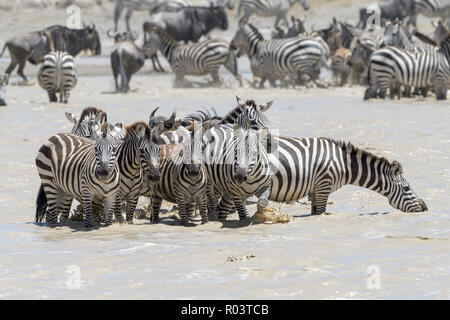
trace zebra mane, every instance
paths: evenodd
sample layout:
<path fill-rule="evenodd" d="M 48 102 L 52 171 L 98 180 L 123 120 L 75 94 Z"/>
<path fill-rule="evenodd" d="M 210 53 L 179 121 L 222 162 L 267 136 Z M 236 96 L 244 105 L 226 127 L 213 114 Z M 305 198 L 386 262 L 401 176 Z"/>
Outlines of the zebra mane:
<path fill-rule="evenodd" d="M 434 46 L 438 46 L 438 43 L 433 39 L 424 34 L 419 32 L 420 31 L 415 30 L 410 36 L 410 37 L 413 36 L 417 37 L 420 41 L 426 44 L 428 44 Z"/>
<path fill-rule="evenodd" d="M 218 120 L 222 119 L 217 115 L 217 112 L 213 107 L 211 108 L 212 112 L 204 107 L 202 108 L 205 110 L 199 110 L 194 113 L 189 114 L 184 117 L 182 121 L 199 121 L 203 122 L 211 120 Z"/>
<path fill-rule="evenodd" d="M 450 31 L 448 31 L 446 35 L 439 41 L 438 45 L 441 46 L 442 46 L 442 44 L 446 42 L 450 42 Z"/>
<path fill-rule="evenodd" d="M 153 31 L 159 35 L 161 35 L 167 38 L 168 41 L 173 43 L 177 43 L 179 42 L 172 37 L 164 30 L 158 27 L 154 26 L 149 29 L 148 32 L 149 33 Z"/>
<path fill-rule="evenodd" d="M 347 141 L 339 140 L 327 137 L 321 137 L 321 139 L 325 139 L 337 145 L 347 153 L 359 153 L 367 158 L 373 158 L 378 159 L 382 162 L 384 162 L 388 165 L 393 165 L 393 163 L 386 158 L 381 156 L 376 155 L 358 147 Z"/>
<path fill-rule="evenodd" d="M 263 40 L 264 40 L 264 37 L 263 36 L 257 28 L 252 24 L 248 22 L 247 24 L 250 28 L 258 37 L 259 38 Z"/>
<path fill-rule="evenodd" d="M 148 124 L 146 122 L 142 121 L 137 121 L 125 127 L 125 138 L 128 137 L 129 134 L 136 131 L 138 125 L 143 125 L 145 129 L 145 135 L 148 136 L 150 135 L 152 130 Z"/>
<path fill-rule="evenodd" d="M 88 108 L 84 108 L 80 116 L 79 121 L 80 122 L 86 117 L 92 118 L 90 117 L 95 116 L 101 113 L 103 114 L 102 118 L 102 122 L 107 122 L 107 113 L 102 110 L 95 107 L 86 107 Z"/>

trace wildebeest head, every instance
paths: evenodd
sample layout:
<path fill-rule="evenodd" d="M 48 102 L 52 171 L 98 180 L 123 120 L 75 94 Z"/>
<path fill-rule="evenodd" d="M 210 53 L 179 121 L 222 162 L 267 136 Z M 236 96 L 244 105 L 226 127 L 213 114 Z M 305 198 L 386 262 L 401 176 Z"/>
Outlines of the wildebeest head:
<path fill-rule="evenodd" d="M 101 53 L 101 44 L 99 35 L 97 30 L 96 29 L 94 23 L 93 25 L 84 27 L 85 28 L 81 29 L 82 47 L 83 50 L 89 50 L 95 53 L 95 55 L 100 55 Z"/>
<path fill-rule="evenodd" d="M 229 25 L 228 20 L 228 18 L 224 7 L 220 6 L 213 6 L 211 3 L 210 10 L 211 10 L 218 27 L 223 30 L 227 30 Z"/>
<path fill-rule="evenodd" d="M 358 64 L 365 65 L 368 63 L 370 57 L 373 52 L 373 49 L 366 45 L 362 42 L 359 39 L 355 38 L 355 46 L 352 52 L 352 55 L 348 62 L 350 66 Z"/>
<path fill-rule="evenodd" d="M 175 125 L 176 121 L 175 119 L 176 115 L 176 111 L 174 110 L 169 118 L 168 118 L 164 116 L 155 116 L 156 112 L 159 108 L 160 107 L 158 107 L 154 109 L 149 118 L 149 124 L 150 128 L 154 129 L 158 126 L 162 126 L 163 130 L 163 132 L 173 130 L 175 129 Z"/>
<path fill-rule="evenodd" d="M 138 32 L 134 31 L 129 32 L 127 31 L 122 32 L 114 31 L 112 28 L 107 31 L 107 36 L 111 38 L 114 38 L 114 42 L 116 43 L 129 40 L 134 42 L 137 38 L 138 36 Z"/>

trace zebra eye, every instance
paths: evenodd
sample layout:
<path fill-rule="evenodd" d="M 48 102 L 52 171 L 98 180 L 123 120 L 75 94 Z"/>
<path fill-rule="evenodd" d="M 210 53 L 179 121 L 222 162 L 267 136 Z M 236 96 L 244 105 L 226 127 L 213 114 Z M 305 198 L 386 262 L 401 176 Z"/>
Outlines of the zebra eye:
<path fill-rule="evenodd" d="M 409 192 L 410 191 L 410 187 L 408 186 L 404 186 L 403 189 L 405 192 Z"/>

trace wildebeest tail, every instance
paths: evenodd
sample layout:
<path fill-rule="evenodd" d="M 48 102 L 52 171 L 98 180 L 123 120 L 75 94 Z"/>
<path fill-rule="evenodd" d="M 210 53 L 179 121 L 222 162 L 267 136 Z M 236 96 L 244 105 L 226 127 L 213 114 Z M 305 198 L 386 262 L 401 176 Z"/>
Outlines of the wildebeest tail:
<path fill-rule="evenodd" d="M 43 185 L 41 183 L 38 193 L 36 201 L 36 209 L 35 222 L 39 222 L 37 223 L 43 222 L 47 208 L 47 200 Z"/>

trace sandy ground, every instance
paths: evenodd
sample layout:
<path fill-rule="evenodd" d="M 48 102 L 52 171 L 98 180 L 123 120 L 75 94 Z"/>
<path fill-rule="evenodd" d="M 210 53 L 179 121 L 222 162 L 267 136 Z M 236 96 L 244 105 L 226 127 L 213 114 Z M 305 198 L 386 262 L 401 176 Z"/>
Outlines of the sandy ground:
<path fill-rule="evenodd" d="M 75 298 L 228 299 L 305 299 L 414 298 L 427 299 L 450 298 L 450 221 L 448 193 L 450 185 L 450 134 L 449 101 L 437 102 L 432 98 L 362 102 L 364 87 L 317 89 L 271 89 L 259 90 L 238 87 L 236 81 L 222 69 L 223 87 L 217 88 L 172 89 L 173 74 L 155 74 L 148 63 L 132 82 L 133 93 L 112 95 L 113 86 L 108 57 L 111 45 L 102 34 L 103 56 L 76 58 L 80 77 L 68 105 L 48 104 L 46 93 L 37 86 L 7 86 L 7 106 L 0 109 L 0 298 L 65 299 Z M 53 229 L 33 223 L 35 199 L 40 181 L 34 163 L 37 150 L 47 138 L 58 132 L 67 132 L 71 126 L 64 116 L 64 111 L 79 113 L 84 107 L 92 105 L 106 110 L 111 120 L 127 124 L 137 120 L 146 120 L 155 106 L 160 106 L 161 113 L 169 115 L 175 107 L 180 116 L 204 106 L 213 107 L 222 115 L 235 106 L 235 95 L 260 101 L 275 100 L 267 114 L 273 128 L 282 134 L 300 137 L 326 136 L 347 140 L 374 153 L 402 163 L 407 178 L 416 192 L 426 201 L 429 211 L 421 214 L 408 214 L 392 209 L 381 195 L 356 187 L 345 187 L 330 196 L 329 215 L 310 216 L 310 206 L 305 199 L 293 205 L 270 204 L 291 216 L 293 221 L 285 224 L 256 224 L 244 226 L 231 222 L 213 222 L 191 228 L 182 227 L 171 219 L 164 219 L 160 225 L 151 225 L 147 219 L 135 220 L 135 225 L 119 225 L 86 231 L 79 222 Z M 15 33 L 38 29 L 45 25 L 61 23 L 63 11 L 52 10 L 37 12 L 27 10 L 20 12 L 0 13 L 0 44 Z M 106 10 L 94 9 L 88 13 L 103 32 L 112 24 L 112 6 Z M 333 13 L 351 18 L 360 4 L 347 5 L 349 1 L 332 1 Z M 313 9 L 308 14 L 319 26 L 326 12 L 325 1 L 319 1 L 316 8 L 311 0 Z M 379 289 L 373 289 L 369 270 L 379 270 Z M 239 60 L 241 74 L 250 79 L 248 64 L 245 57 Z M 37 68 L 27 64 L 26 73 L 34 82 Z M 4 70 L 9 62 L 4 56 L 0 61 L 0 70 Z M 146 14 L 138 13 L 135 19 L 144 19 Z M 229 39 L 232 31 L 219 35 Z M 256 208 L 249 206 L 251 214 Z"/>

